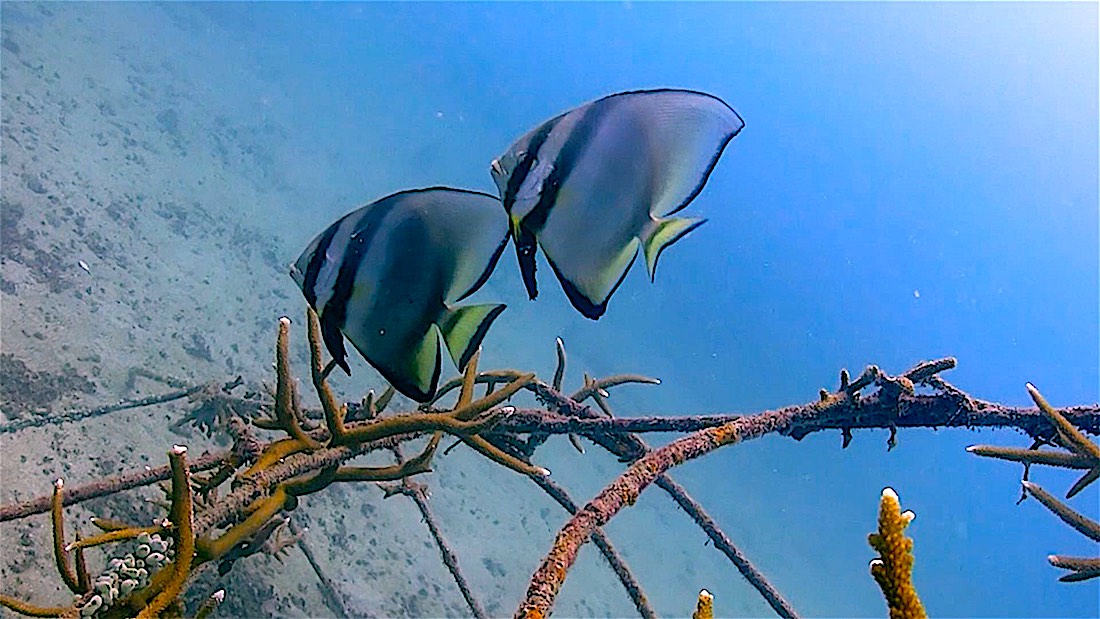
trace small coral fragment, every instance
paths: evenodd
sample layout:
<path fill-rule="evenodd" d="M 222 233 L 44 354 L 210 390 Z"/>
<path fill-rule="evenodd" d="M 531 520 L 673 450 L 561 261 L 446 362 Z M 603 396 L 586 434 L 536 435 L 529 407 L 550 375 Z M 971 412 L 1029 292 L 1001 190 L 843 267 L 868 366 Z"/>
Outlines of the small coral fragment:
<path fill-rule="evenodd" d="M 913 540 L 904 536 L 904 531 L 914 518 L 913 511 L 901 512 L 899 496 L 890 488 L 885 488 L 882 493 L 879 516 L 878 532 L 868 535 L 869 544 L 880 556 L 870 562 L 870 571 L 882 590 L 888 604 L 891 619 L 925 619 L 927 615 L 911 581 L 913 562 Z"/>
<path fill-rule="evenodd" d="M 704 588 L 699 594 L 696 608 L 691 619 L 713 619 L 713 595 Z"/>

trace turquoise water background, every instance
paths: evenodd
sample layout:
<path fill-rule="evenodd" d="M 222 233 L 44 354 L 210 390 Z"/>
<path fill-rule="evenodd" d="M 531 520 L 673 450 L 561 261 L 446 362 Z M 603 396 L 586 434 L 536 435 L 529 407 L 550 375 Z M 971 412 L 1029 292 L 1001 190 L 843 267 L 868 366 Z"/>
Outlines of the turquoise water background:
<path fill-rule="evenodd" d="M 363 203 L 407 187 L 450 185 L 495 192 L 487 167 L 516 137 L 552 115 L 607 93 L 650 87 L 683 87 L 710 92 L 726 100 L 747 122 L 686 214 L 710 220 L 663 255 L 655 284 L 637 264 L 598 323 L 574 313 L 543 261 L 539 300 L 526 301 L 511 247 L 478 300 L 505 300 L 510 307 L 487 337 L 485 365 L 548 368 L 554 337 L 563 337 L 572 358 L 571 378 L 631 371 L 661 377 L 660 388 L 626 388 L 613 399 L 620 415 L 750 412 L 814 400 L 820 387 L 836 388 L 840 368 L 857 372 L 869 363 L 898 374 L 922 360 L 955 355 L 960 365 L 944 377 L 980 399 L 1030 406 L 1024 383 L 1031 381 L 1057 406 L 1100 400 L 1100 116 L 1097 4 L 905 3 L 216 3 L 161 6 L 183 23 L 199 15 L 230 34 L 224 64 L 187 67 L 248 114 L 278 116 L 300 158 L 280 156 L 272 183 L 322 175 L 330 182 L 271 206 L 271 216 L 289 221 L 285 263 L 336 217 Z M 963 450 L 975 442 L 1026 447 L 1030 439 L 1015 431 L 903 430 L 889 453 L 886 431 L 859 431 L 846 451 L 838 433 L 815 434 L 799 442 L 778 436 L 721 450 L 675 472 L 797 608 L 808 616 L 885 616 L 885 606 L 866 565 L 874 554 L 866 544 L 883 486 L 896 488 L 905 509 L 915 510 L 915 582 L 932 617 L 1098 617 L 1100 582 L 1061 584 L 1046 555 L 1097 556 L 1098 548 L 1031 500 L 1018 505 L 1020 466 L 975 458 Z M 699 571 L 668 578 L 690 585 L 678 594 L 685 610 L 700 587 L 715 591 L 717 612 L 748 592 L 700 534 L 668 540 L 664 531 L 614 523 L 612 538 L 652 539 L 653 552 L 697 546 Z M 554 469 L 586 501 L 608 480 L 585 475 L 582 459 Z M 280 87 L 269 92 L 236 92 L 233 71 L 246 65 Z M 1061 496 L 1077 475 L 1036 468 L 1031 478 Z M 1092 484 L 1071 505 L 1100 519 L 1100 484 Z M 595 596 L 581 581 L 567 581 L 566 593 Z M 662 613 L 673 607 L 667 592 L 653 582 Z"/>

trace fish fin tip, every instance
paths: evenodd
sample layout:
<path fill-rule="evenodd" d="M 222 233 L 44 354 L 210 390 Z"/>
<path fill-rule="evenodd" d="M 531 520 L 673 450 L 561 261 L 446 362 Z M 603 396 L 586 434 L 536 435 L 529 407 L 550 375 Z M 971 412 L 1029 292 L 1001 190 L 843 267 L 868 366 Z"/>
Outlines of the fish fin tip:
<path fill-rule="evenodd" d="M 601 302 L 594 302 L 560 271 L 552 260 L 548 260 L 564 291 L 572 306 L 586 318 L 595 321 L 602 317 L 606 311 L 611 294 Z"/>
<path fill-rule="evenodd" d="M 463 306 L 447 310 L 439 326 L 450 355 L 456 366 L 461 372 L 481 344 L 491 325 L 507 306 L 503 304 L 483 304 Z"/>
<path fill-rule="evenodd" d="M 691 218 L 669 217 L 657 220 L 649 228 L 643 241 L 643 245 L 647 269 L 651 282 L 655 280 L 655 272 L 659 258 L 664 250 L 706 222 L 705 218 Z"/>
<path fill-rule="evenodd" d="M 538 294 L 536 276 L 536 264 L 537 242 L 535 235 L 528 229 L 516 226 L 514 241 L 521 274 L 524 285 L 530 299 L 535 299 Z"/>

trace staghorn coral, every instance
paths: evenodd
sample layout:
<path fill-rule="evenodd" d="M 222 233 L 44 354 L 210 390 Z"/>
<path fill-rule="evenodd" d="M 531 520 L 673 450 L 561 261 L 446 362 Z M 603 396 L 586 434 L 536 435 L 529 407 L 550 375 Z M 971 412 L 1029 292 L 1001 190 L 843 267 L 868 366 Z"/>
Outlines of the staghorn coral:
<path fill-rule="evenodd" d="M 233 396 L 225 390 L 206 389 L 170 394 L 173 399 L 190 396 L 199 410 L 209 410 L 208 398 L 218 397 L 217 406 L 270 414 L 233 416 L 210 429 L 232 435 L 234 447 L 188 460 L 183 450 L 172 450 L 169 466 L 122 474 L 20 504 L 0 507 L 0 523 L 44 511 L 54 513 L 58 571 L 80 591 L 78 600 L 70 606 L 38 608 L 3 595 L 0 603 L 20 613 L 48 616 L 86 614 L 112 617 L 140 613 L 178 616 L 185 612 L 180 597 L 194 575 L 208 565 L 231 566 L 233 562 L 259 552 L 277 552 L 293 543 L 310 557 L 300 531 L 279 542 L 278 532 L 301 498 L 336 483 L 397 481 L 400 488 L 416 488 L 406 479 L 428 471 L 444 432 L 489 458 L 528 477 L 574 515 L 532 581 L 526 602 L 517 615 L 547 616 L 578 547 L 591 538 L 599 546 L 643 616 L 655 616 L 639 586 L 599 528 L 653 483 L 666 490 L 783 618 L 798 615 L 690 496 L 667 475 L 668 468 L 722 446 L 776 432 L 797 439 L 822 430 L 840 430 L 845 446 L 856 428 L 890 428 L 892 445 L 898 427 L 1017 427 L 1039 437 L 1059 437 L 1059 423 L 1044 410 L 1014 408 L 975 399 L 941 379 L 939 373 L 955 366 L 952 358 L 923 363 L 902 375 L 892 377 L 872 365 L 854 380 L 844 371 L 837 392 L 824 391 L 814 402 L 753 415 L 717 415 L 665 418 L 615 418 L 608 403 L 609 389 L 622 384 L 660 382 L 646 377 L 625 375 L 596 380 L 585 375 L 582 387 L 568 396 L 561 393 L 565 363 L 564 346 L 558 341 L 558 366 L 551 384 L 516 370 L 479 371 L 476 354 L 463 375 L 443 386 L 439 395 L 459 391 L 454 405 L 440 407 L 440 398 L 414 411 L 384 414 L 392 391 L 348 405 L 339 403 L 328 388 L 316 317 L 310 313 L 311 378 L 323 408 L 315 411 L 301 407 L 285 352 L 290 325 L 281 321 L 277 347 L 277 383 L 271 403 Z M 576 446 L 585 438 L 631 464 L 623 476 L 580 510 L 531 458 L 538 447 L 553 434 L 568 434 Z M 150 528 L 97 520 L 106 533 L 65 544 L 60 514 L 65 505 L 169 479 L 173 481 L 168 517 Z M 137 581 L 129 595 L 113 594 L 92 611 L 95 584 L 124 580 L 100 576 L 93 581 L 83 563 L 85 547 L 131 541 L 143 535 L 173 538 L 173 547 L 186 549 L 166 558 L 162 568 Z M 349 464 L 359 455 L 428 438 L 419 454 L 390 466 L 362 467 Z M 1100 406 L 1063 409 L 1060 415 L 1091 434 L 1100 431 Z M 654 451 L 633 433 L 650 431 L 695 432 Z M 520 410 L 505 403 L 523 390 L 534 395 L 541 407 Z M 225 593 L 204 597 L 198 615 L 210 613 Z M 257 439 L 254 429 L 274 430 L 284 436 L 267 442 Z M 467 586 L 464 592 L 474 615 L 479 613 Z M 455 557 L 452 573 L 461 590 L 463 586 Z M 338 591 L 332 590 L 334 608 L 342 604 Z M 484 395 L 475 398 L 475 388 L 485 385 Z M 142 550 L 122 551 L 120 560 Z M 915 384 L 932 388 L 918 395 Z M 183 484 L 188 472 L 201 473 Z M 65 419 L 87 418 L 94 415 L 76 414 Z M 1061 564 L 1081 566 L 1070 557 Z M 414 500 L 423 493 L 409 490 Z"/>
<path fill-rule="evenodd" d="M 1074 510 L 1028 478 L 1031 464 L 1036 464 L 1087 471 L 1067 490 L 1066 499 L 1072 498 L 1100 477 L 1100 446 L 1090 440 L 1061 413 L 1049 404 L 1034 385 L 1027 383 L 1026 388 L 1039 409 L 1050 421 L 1054 432 L 1034 434 L 1034 442 L 1028 449 L 983 445 L 968 446 L 967 451 L 985 457 L 1021 462 L 1024 466 L 1021 502 L 1031 495 L 1064 522 L 1093 541 L 1100 542 L 1100 524 Z M 1100 577 L 1100 558 L 1084 558 L 1050 554 L 1047 561 L 1054 567 L 1071 570 L 1058 579 L 1063 582 L 1079 582 Z M 1053 451 L 1039 449 L 1048 444 L 1063 448 Z"/>
<path fill-rule="evenodd" d="M 869 534 L 868 543 L 880 555 L 870 563 L 871 574 L 879 585 L 887 602 L 891 619 L 923 619 L 927 616 L 911 580 L 914 560 L 912 539 L 905 536 L 904 532 L 915 516 L 912 511 L 901 512 L 899 496 L 892 488 L 885 488 L 882 492 L 879 511 L 878 532 Z"/>
<path fill-rule="evenodd" d="M 56 564 L 63 580 L 78 597 L 69 608 L 37 608 L 5 596 L 0 599 L 5 606 L 19 612 L 49 616 L 78 614 L 83 617 L 129 615 L 145 617 L 182 614 L 180 597 L 190 577 L 205 563 L 218 562 L 225 566 L 264 547 L 276 553 L 282 545 L 265 543 L 281 521 L 280 512 L 294 510 L 300 497 L 317 492 L 336 482 L 398 480 L 430 470 L 430 461 L 444 431 L 466 439 L 490 426 L 513 410 L 498 405 L 531 378 L 525 375 L 481 399 L 472 398 L 472 383 L 464 389 L 454 410 L 422 412 L 376 418 L 344 426 L 345 407 L 336 404 L 323 376 L 316 316 L 310 311 L 314 383 L 325 407 L 326 428 L 306 429 L 288 362 L 288 320 L 280 321 L 277 350 L 277 384 L 274 417 L 255 424 L 284 432 L 288 437 L 259 445 L 238 419 L 231 424 L 236 440 L 235 449 L 202 463 L 201 469 L 217 468 L 212 475 L 193 481 L 183 445 L 170 450 L 168 472 L 150 470 L 141 480 L 103 480 L 91 495 L 115 492 L 124 484 L 140 485 L 168 477 L 172 481 L 167 519 L 152 528 L 100 522 L 109 532 L 66 546 L 63 519 L 63 484 L 59 479 L 50 500 Z M 386 446 L 393 447 L 425 433 L 435 434 L 421 454 L 388 467 L 351 467 L 343 464 L 359 455 Z M 83 571 L 83 548 L 137 538 L 138 548 L 110 563 L 107 570 L 92 582 Z M 217 499 L 216 488 L 232 479 L 231 492 Z M 171 535 L 173 554 L 158 536 L 165 532 Z M 193 486 L 196 482 L 207 498 L 197 503 Z M 75 551 L 78 569 L 72 570 L 69 553 Z M 519 469 L 541 471 L 526 462 Z"/>

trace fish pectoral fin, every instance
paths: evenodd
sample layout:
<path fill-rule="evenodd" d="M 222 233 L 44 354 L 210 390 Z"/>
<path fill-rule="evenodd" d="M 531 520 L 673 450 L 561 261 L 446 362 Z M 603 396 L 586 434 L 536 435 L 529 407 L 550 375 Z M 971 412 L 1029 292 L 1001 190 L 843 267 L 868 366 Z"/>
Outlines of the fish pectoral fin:
<path fill-rule="evenodd" d="M 518 224 L 513 229 L 513 236 L 522 278 L 530 299 L 535 299 L 538 294 L 535 274 L 536 270 L 536 259 L 537 243 L 535 234 Z"/>
<path fill-rule="evenodd" d="M 350 367 L 347 362 L 347 354 L 344 342 L 344 337 L 338 324 L 330 318 L 329 314 L 325 311 L 320 318 L 320 322 L 322 337 L 326 347 L 336 364 L 350 376 Z"/>
<path fill-rule="evenodd" d="M 647 229 L 643 240 L 643 244 L 647 270 L 651 280 L 653 281 L 658 260 L 662 251 L 707 221 L 701 218 L 686 218 L 670 217 L 656 220 Z"/>
<path fill-rule="evenodd" d="M 439 325 L 449 352 L 459 371 L 463 371 L 466 365 L 481 344 L 490 326 L 506 307 L 503 303 L 464 306 L 447 310 Z"/>

